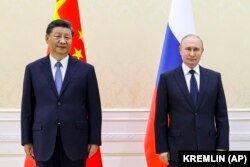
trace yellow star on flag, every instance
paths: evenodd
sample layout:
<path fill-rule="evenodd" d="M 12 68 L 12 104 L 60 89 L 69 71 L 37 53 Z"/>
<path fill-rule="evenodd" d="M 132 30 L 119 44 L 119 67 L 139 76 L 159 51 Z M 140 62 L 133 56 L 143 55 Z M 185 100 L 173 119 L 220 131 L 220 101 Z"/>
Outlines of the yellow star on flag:
<path fill-rule="evenodd" d="M 64 6 L 62 5 L 67 1 L 65 0 L 57 0 L 55 10 L 54 16 L 54 20 L 60 19 L 60 14 L 59 16 L 58 10 L 62 7 L 60 6 Z"/>
<path fill-rule="evenodd" d="M 77 58 L 79 60 L 83 57 L 81 53 L 82 50 L 80 49 L 81 50 L 77 50 L 75 47 L 75 53 L 71 56 L 73 56 Z"/>
<path fill-rule="evenodd" d="M 79 35 L 79 39 L 83 39 L 83 33 L 80 31 L 78 31 Z"/>

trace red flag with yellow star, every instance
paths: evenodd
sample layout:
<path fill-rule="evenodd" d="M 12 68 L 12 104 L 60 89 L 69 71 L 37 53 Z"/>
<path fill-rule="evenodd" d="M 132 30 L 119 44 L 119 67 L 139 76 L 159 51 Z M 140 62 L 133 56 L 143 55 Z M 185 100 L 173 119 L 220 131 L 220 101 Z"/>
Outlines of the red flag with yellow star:
<path fill-rule="evenodd" d="M 84 45 L 83 40 L 83 35 L 81 27 L 79 10 L 78 5 L 78 1 L 76 0 L 57 0 L 56 5 L 54 16 L 54 20 L 58 19 L 62 19 L 70 21 L 75 31 L 75 33 L 73 37 L 71 51 L 70 49 L 70 54 L 74 57 L 85 62 L 86 62 L 86 58 Z"/>
<path fill-rule="evenodd" d="M 78 5 L 78 1 L 76 0 L 57 0 L 56 3 L 55 11 L 54 16 L 54 20 L 58 19 L 62 19 L 70 21 L 74 29 L 75 33 L 73 37 L 71 50 L 70 51 L 70 55 L 84 62 L 86 62 L 86 58 L 84 45 L 83 40 L 83 35 L 81 27 L 79 10 Z M 86 163 L 86 167 L 103 167 L 100 148 L 99 148 L 95 154 L 91 157 L 87 159 Z M 26 157 L 24 164 L 24 167 L 36 167 L 35 161 L 32 158 Z"/>

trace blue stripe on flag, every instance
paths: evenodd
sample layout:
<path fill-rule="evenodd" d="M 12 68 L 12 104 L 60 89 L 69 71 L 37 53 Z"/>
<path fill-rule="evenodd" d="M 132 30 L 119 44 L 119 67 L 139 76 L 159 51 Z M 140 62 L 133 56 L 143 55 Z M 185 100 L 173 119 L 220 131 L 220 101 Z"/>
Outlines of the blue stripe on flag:
<path fill-rule="evenodd" d="M 177 67 L 180 65 L 181 65 L 182 61 L 181 56 L 179 52 L 179 47 L 180 43 L 179 42 L 172 32 L 168 24 L 167 28 L 164 43 L 161 58 L 159 67 L 158 72 L 156 83 L 156 87 L 158 87 L 159 79 L 161 74 Z"/>

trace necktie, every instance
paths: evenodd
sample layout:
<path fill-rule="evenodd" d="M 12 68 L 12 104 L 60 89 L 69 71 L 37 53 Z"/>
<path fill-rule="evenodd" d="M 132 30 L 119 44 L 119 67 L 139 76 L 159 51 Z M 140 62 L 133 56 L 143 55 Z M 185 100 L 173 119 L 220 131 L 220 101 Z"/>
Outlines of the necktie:
<path fill-rule="evenodd" d="M 194 75 L 195 71 L 194 70 L 190 70 L 189 73 L 191 74 L 190 85 L 190 94 L 192 98 L 194 106 L 195 105 L 196 105 L 198 94 L 198 89 L 197 82 Z"/>
<path fill-rule="evenodd" d="M 56 69 L 55 78 L 55 83 L 58 94 L 59 95 L 61 90 L 62 84 L 62 75 L 60 67 L 63 65 L 59 62 L 58 61 L 55 65 Z"/>

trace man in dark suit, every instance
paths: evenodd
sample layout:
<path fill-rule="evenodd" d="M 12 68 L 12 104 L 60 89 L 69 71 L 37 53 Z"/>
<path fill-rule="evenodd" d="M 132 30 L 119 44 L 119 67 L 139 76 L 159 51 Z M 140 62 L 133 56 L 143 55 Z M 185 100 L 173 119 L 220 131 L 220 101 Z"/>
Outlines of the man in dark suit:
<path fill-rule="evenodd" d="M 191 34 L 184 37 L 181 42 L 179 49 L 183 62 L 181 66 L 168 72 L 162 74 L 158 85 L 156 105 L 155 126 L 156 151 L 159 155 L 161 160 L 167 164 L 170 162 L 170 166 L 178 166 L 178 150 L 229 150 L 229 128 L 227 107 L 220 73 L 204 68 L 199 64 L 203 51 L 203 43 L 199 36 Z"/>
<path fill-rule="evenodd" d="M 93 155 L 101 144 L 101 123 L 102 119 L 101 110 L 101 106 L 97 81 L 94 68 L 92 65 L 82 62 L 71 57 L 69 53 L 71 47 L 74 31 L 70 23 L 64 20 L 54 20 L 48 26 L 46 32 L 46 41 L 50 50 L 50 54 L 26 66 L 23 88 L 22 104 L 21 111 L 21 142 L 24 147 L 26 155 L 35 159 L 38 167 L 85 167 L 86 158 Z"/>

